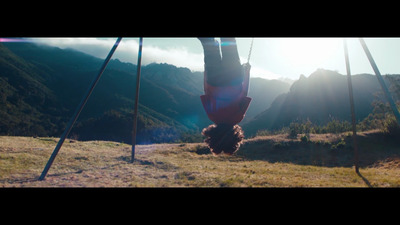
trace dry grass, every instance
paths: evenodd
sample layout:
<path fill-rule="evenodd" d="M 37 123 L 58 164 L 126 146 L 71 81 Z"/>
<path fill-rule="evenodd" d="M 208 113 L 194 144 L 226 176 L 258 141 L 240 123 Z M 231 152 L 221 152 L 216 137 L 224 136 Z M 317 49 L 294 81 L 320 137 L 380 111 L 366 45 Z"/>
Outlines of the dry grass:
<path fill-rule="evenodd" d="M 93 141 L 83 142 L 66 140 L 44 181 L 37 180 L 54 148 L 59 138 L 0 137 L 0 186 L 5 187 L 366 187 L 367 183 L 354 172 L 353 161 L 353 153 L 350 146 L 351 139 L 344 135 L 310 135 L 311 142 L 304 143 L 297 139 L 289 139 L 283 135 L 260 137 L 247 140 L 238 153 L 232 156 L 213 156 L 203 144 L 166 144 L 140 145 L 136 147 L 136 159 L 134 163 L 129 163 L 131 146 L 120 143 L 104 141 Z M 360 134 L 360 171 L 373 187 L 400 187 L 400 149 L 398 143 L 382 138 L 381 134 L 374 132 Z M 346 142 L 346 146 L 338 149 L 330 147 L 343 138 Z"/>

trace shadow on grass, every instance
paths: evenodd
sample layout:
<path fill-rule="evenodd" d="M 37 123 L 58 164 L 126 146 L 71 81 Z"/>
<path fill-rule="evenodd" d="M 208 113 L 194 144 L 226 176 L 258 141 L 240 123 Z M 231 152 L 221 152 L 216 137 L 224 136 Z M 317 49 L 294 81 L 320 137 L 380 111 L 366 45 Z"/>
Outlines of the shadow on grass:
<path fill-rule="evenodd" d="M 359 177 L 362 178 L 362 179 L 369 188 L 372 188 L 373 187 L 367 178 L 364 177 L 359 171 L 358 169 L 356 172 Z"/>

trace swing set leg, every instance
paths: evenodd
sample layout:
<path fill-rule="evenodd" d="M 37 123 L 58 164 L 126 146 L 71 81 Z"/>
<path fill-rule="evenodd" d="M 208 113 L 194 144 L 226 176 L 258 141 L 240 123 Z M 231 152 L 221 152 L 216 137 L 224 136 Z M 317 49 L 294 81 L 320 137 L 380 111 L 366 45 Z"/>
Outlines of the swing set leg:
<path fill-rule="evenodd" d="M 400 114 L 397 108 L 392 96 L 389 91 L 388 87 L 386 85 L 378 68 L 366 44 L 363 38 L 360 38 L 359 40 L 370 63 L 380 84 L 382 89 L 395 117 L 398 124 L 400 127 Z"/>
<path fill-rule="evenodd" d="M 352 118 L 353 139 L 354 149 L 354 156 L 355 170 L 358 175 L 362 178 L 369 187 L 372 187 L 368 180 L 362 176 L 359 170 L 359 161 L 357 141 L 356 136 L 357 138 L 356 127 L 356 122 L 354 104 L 352 85 L 348 52 L 346 40 L 344 38 L 344 46 L 346 66 L 347 75 L 348 79 L 348 83 L 350 102 Z M 380 84 L 382 89 L 396 119 L 398 124 L 400 125 L 400 114 L 392 97 L 387 86 L 386 85 L 376 64 L 363 38 L 360 38 L 359 40 L 370 63 Z"/>
<path fill-rule="evenodd" d="M 110 51 L 103 64 L 98 74 L 92 82 L 83 99 L 82 99 L 73 116 L 70 120 L 66 128 L 53 152 L 39 178 L 40 181 L 44 180 L 46 175 L 58 153 L 64 142 L 67 137 L 80 114 L 88 100 L 95 87 L 104 71 L 108 64 L 111 58 L 119 44 L 122 39 L 123 38 L 119 37 Z"/>
<path fill-rule="evenodd" d="M 135 158 L 135 147 L 136 143 L 137 123 L 138 107 L 139 95 L 140 83 L 141 63 L 142 53 L 143 37 L 140 37 L 139 42 L 138 61 L 137 66 L 137 70 L 136 89 L 136 93 L 134 109 L 134 118 L 133 125 L 132 142 L 131 163 L 133 163 Z"/>
<path fill-rule="evenodd" d="M 347 43 L 345 38 L 343 41 L 345 57 L 346 68 L 348 84 L 349 95 L 351 114 L 352 122 L 352 126 L 353 136 L 352 134 L 354 149 L 354 156 L 355 172 L 359 174 L 359 163 L 358 150 L 357 139 L 356 124 L 356 120 L 354 102 L 351 74 L 350 69 L 350 65 L 349 61 Z"/>

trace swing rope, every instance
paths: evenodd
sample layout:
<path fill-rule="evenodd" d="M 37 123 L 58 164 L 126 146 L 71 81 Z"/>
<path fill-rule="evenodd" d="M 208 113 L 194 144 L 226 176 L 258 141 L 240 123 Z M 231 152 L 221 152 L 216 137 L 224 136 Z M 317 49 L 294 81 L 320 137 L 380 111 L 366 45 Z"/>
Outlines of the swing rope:
<path fill-rule="evenodd" d="M 252 39 L 249 51 L 247 62 L 248 65 L 249 63 L 252 51 L 254 39 L 253 37 Z"/>

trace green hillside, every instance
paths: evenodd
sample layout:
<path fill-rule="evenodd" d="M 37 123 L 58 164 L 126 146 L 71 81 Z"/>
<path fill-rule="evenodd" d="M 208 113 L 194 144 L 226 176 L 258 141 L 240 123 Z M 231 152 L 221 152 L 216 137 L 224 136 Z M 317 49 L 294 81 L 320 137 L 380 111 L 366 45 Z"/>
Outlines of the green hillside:
<path fill-rule="evenodd" d="M 0 111 L 3 119 L 0 123 L 0 135 L 41 136 L 60 136 L 91 81 L 97 74 L 103 60 L 72 49 L 63 49 L 29 43 L 2 43 L 0 47 L 0 65 L 1 99 L 2 103 Z M 183 142 L 201 141 L 200 131 L 211 123 L 203 109 L 199 96 L 203 93 L 203 74 L 199 72 L 192 72 L 188 69 L 166 64 L 157 64 L 153 63 L 142 67 L 138 125 L 138 143 Z M 122 62 L 117 59 L 112 59 L 100 80 L 71 133 L 71 137 L 81 140 L 108 140 L 131 143 L 136 75 L 136 65 Z M 250 89 L 254 104 L 249 111 L 249 118 L 265 110 L 277 95 L 286 92 L 290 87 L 281 81 L 271 81 L 255 78 Z"/>
<path fill-rule="evenodd" d="M 8 108 L 0 111 L 5 115 L 0 133 L 10 135 L 47 136 L 59 136 L 93 78 L 97 73 L 103 60 L 72 50 L 64 50 L 57 48 L 24 43 L 11 43 L 0 46 L 3 52 L 1 64 L 2 92 L 2 99 Z M 113 59 L 101 78 L 71 134 L 81 140 L 98 139 L 130 142 L 133 122 L 133 107 L 136 65 L 124 63 Z M 198 130 L 198 125 L 180 118 L 188 113 L 189 109 L 201 112 L 201 104 L 196 104 L 198 93 L 189 93 L 177 86 L 160 86 L 160 82 L 153 81 L 152 70 L 144 68 L 141 83 L 141 97 L 139 105 L 140 114 L 138 124 L 140 135 L 137 142 L 155 142 L 160 141 L 167 142 L 179 140 L 180 133 Z M 194 75 L 187 70 L 182 71 L 172 65 L 170 71 L 165 71 L 162 65 L 150 65 L 149 68 L 155 68 L 167 77 L 171 72 L 173 76 L 181 77 Z M 153 132 L 159 132 L 164 138 L 156 137 Z M 206 123 L 204 114 L 201 122 Z M 174 131 L 175 135 L 169 136 L 170 132 Z M 178 96 L 182 99 L 174 99 Z M 182 101 L 188 104 L 181 104 Z M 52 126 L 52 130 L 47 128 Z"/>
<path fill-rule="evenodd" d="M 348 90 L 347 77 L 334 71 L 319 69 L 307 77 L 303 76 L 290 87 L 290 91 L 277 97 L 272 103 L 270 108 L 259 114 L 252 120 L 247 123 L 243 126 L 248 135 L 255 135 L 258 130 L 278 130 L 284 127 L 289 127 L 290 123 L 295 122 L 301 123 L 308 121 L 316 125 L 324 125 L 333 120 L 344 121 L 351 121 L 350 107 Z M 356 118 L 358 122 L 366 118 L 373 110 L 373 103 L 375 100 L 386 101 L 381 94 L 380 96 L 381 88 L 375 76 L 366 74 L 352 75 L 353 88 Z M 385 78 L 389 87 L 396 85 L 400 75 L 390 75 L 391 79 Z"/>

